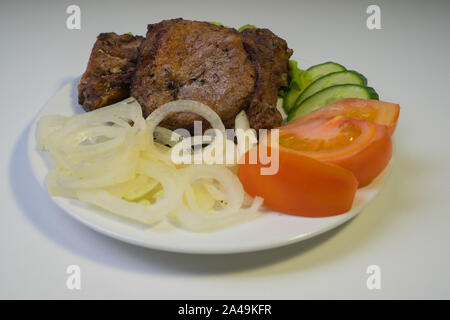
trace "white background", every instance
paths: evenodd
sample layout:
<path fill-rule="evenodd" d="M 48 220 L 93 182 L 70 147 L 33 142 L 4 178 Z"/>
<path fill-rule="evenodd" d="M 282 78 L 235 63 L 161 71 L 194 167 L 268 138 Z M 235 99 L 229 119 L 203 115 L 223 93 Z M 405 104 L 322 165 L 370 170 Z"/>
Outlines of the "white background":
<path fill-rule="evenodd" d="M 449 59 L 450 1 L 216 1 L 143 2 L 119 1 L 1 1 L 0 6 L 0 101 L 1 105 L 0 126 L 0 298 L 194 298 L 272 298 L 450 298 L 450 173 L 450 147 Z M 174 17 L 220 22 L 237 27 L 249 23 L 268 28 L 288 41 L 296 59 L 317 62 L 332 60 L 363 73 L 384 100 L 400 103 L 402 108 L 396 136 L 396 156 L 392 174 L 385 188 L 378 197 L 360 216 L 336 230 L 299 244 L 258 253 L 220 256 L 203 256 L 174 254 L 138 248 L 103 236 L 79 224 L 55 206 L 45 191 L 39 187 L 30 169 L 26 151 L 26 140 L 30 123 L 39 110 L 53 94 L 84 71 L 96 35 L 101 32 L 145 34 L 147 24 Z M 82 288 L 78 292 L 66 289 L 66 267 L 73 264 L 80 265 L 82 273 Z M 369 4 L 379 4 L 382 14 L 382 30 L 369 31 L 366 27 L 366 9 Z M 366 288 L 366 267 L 372 264 L 380 265 L 382 274 L 382 289 L 371 291 Z M 68 30 L 65 25 L 67 7 L 70 3 L 81 6 L 82 30 Z"/>

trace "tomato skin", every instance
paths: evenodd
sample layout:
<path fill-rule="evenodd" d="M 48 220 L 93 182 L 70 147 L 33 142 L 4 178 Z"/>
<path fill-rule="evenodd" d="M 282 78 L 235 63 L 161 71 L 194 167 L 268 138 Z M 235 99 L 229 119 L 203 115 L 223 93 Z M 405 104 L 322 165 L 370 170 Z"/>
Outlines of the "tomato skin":
<path fill-rule="evenodd" d="M 388 126 L 390 135 L 392 135 L 396 128 L 400 111 L 400 106 L 397 104 L 375 100 L 370 100 L 355 98 L 346 98 L 319 109 L 303 117 L 289 123 L 285 126 L 295 126 L 301 123 L 309 122 L 309 121 L 320 118 L 330 118 L 338 116 L 342 116 L 356 119 L 365 120 Z"/>
<path fill-rule="evenodd" d="M 362 134 L 353 140 L 350 144 L 329 150 L 306 150 L 296 149 L 295 151 L 312 158 L 328 163 L 336 165 L 351 171 L 355 175 L 359 182 L 359 187 L 363 187 L 369 184 L 388 164 L 392 155 L 392 142 L 388 127 L 372 122 L 356 119 L 338 116 L 330 119 L 312 118 L 308 121 L 297 122 L 280 128 L 280 136 L 299 137 L 307 135 L 309 139 L 316 139 L 320 141 L 325 137 L 324 142 L 328 140 L 330 134 L 335 134 L 339 127 L 348 124 L 360 130 Z"/>
<path fill-rule="evenodd" d="M 344 213 L 351 209 L 354 197 L 358 186 L 358 182 L 354 175 L 348 170 L 307 157 L 299 153 L 283 148 L 271 148 L 270 152 L 279 152 L 279 165 L 278 172 L 273 175 L 261 175 L 260 169 L 267 166 L 260 163 L 252 164 L 245 163 L 238 166 L 238 176 L 248 194 L 254 197 L 259 196 L 264 198 L 264 204 L 272 210 L 294 215 L 312 217 L 321 217 L 332 216 Z"/>
<path fill-rule="evenodd" d="M 384 168 L 388 165 L 392 155 L 392 141 L 387 127 L 378 125 L 376 123 L 377 129 L 371 142 L 363 149 L 358 153 L 338 159 L 330 159 L 328 162 L 347 169 L 354 173 L 359 183 L 359 187 L 363 187 L 367 185 L 382 172 Z"/>

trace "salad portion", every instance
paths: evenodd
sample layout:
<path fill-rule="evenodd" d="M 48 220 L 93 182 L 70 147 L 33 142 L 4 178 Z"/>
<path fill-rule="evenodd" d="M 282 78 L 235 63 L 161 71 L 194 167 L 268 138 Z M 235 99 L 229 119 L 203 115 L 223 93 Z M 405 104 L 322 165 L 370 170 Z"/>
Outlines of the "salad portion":
<path fill-rule="evenodd" d="M 321 108 L 271 131 L 267 137 L 260 136 L 258 144 L 244 112 L 236 118 L 235 128 L 247 133 L 248 140 L 243 150 L 231 140 L 226 140 L 224 149 L 216 136 L 207 147 L 195 148 L 195 136 L 187 139 L 170 130 L 157 126 L 165 117 L 174 113 L 189 110 L 208 120 L 214 129 L 226 135 L 224 126 L 217 114 L 204 104 L 192 101 L 176 101 L 163 106 L 144 120 L 139 104 L 132 97 L 117 104 L 84 114 L 67 117 L 56 115 L 45 116 L 40 119 L 38 129 L 39 146 L 50 153 L 56 165 L 48 174 L 46 184 L 51 195 L 75 198 L 123 217 L 151 225 L 166 218 L 184 228 L 198 232 L 211 231 L 251 220 L 263 213 L 262 205 L 277 212 L 308 217 L 323 217 L 341 214 L 350 210 L 358 188 L 368 185 L 388 164 L 392 154 L 392 138 L 399 115 L 399 105 L 390 103 L 356 98 L 347 98 Z M 224 161 L 217 163 L 187 164 L 173 161 L 173 152 L 179 145 L 194 158 L 199 152 L 201 160 L 210 152 Z M 277 171 L 273 174 L 261 174 L 268 165 L 260 154 L 277 155 Z M 253 150 L 256 154 L 256 162 L 248 161 Z M 278 140 L 275 145 L 271 136 L 276 133 Z"/>
<path fill-rule="evenodd" d="M 279 172 L 273 175 L 261 175 L 259 170 L 267 165 L 261 162 L 255 164 L 244 163 L 239 165 L 238 175 L 246 190 L 250 195 L 264 197 L 264 204 L 273 210 L 300 216 L 320 217 L 341 214 L 350 210 L 356 190 L 369 184 L 389 163 L 392 153 L 392 142 L 391 137 L 395 129 L 399 114 L 399 105 L 375 100 L 367 100 L 356 98 L 347 98 L 321 108 L 314 112 L 290 122 L 279 128 L 279 144 L 275 145 L 260 140 L 260 144 L 265 144 L 266 152 L 279 154 Z"/>
<path fill-rule="evenodd" d="M 164 219 L 168 219 L 175 224 L 193 231 L 210 231 L 253 219 L 259 215 L 263 199 L 257 196 L 252 198 L 245 194 L 243 187 L 235 173 L 238 154 L 236 146 L 228 139 L 226 145 L 217 136 L 207 147 L 191 149 L 191 145 L 199 143 L 193 139 L 184 139 L 176 133 L 158 126 L 167 116 L 188 110 L 206 119 L 221 136 L 225 138 L 225 128 L 219 116 L 207 106 L 195 101 L 175 101 L 162 106 L 146 119 L 143 118 L 141 107 L 133 97 L 119 103 L 88 113 L 66 117 L 55 115 L 42 116 L 38 126 L 38 140 L 40 148 L 49 152 L 55 164 L 46 177 L 46 185 L 50 195 L 78 199 L 120 216 L 145 224 L 154 224 Z M 173 152 L 180 146 L 185 153 L 194 158 L 207 159 L 212 152 L 218 163 L 224 163 L 223 159 L 233 153 L 236 158 L 228 159 L 227 164 L 186 163 L 174 161 Z M 236 127 L 245 130 L 249 123 L 245 116 L 237 116 Z M 224 144 L 231 150 L 225 154 Z"/>
<path fill-rule="evenodd" d="M 345 98 L 352 98 L 371 99 L 378 100 L 378 93 L 372 88 L 367 86 L 367 79 L 361 74 L 355 71 L 348 70 L 343 66 L 334 62 L 328 62 L 313 66 L 304 71 L 299 69 L 295 60 L 290 60 L 290 67 L 292 74 L 292 78 L 287 93 L 285 93 L 283 107 L 288 115 L 288 121 L 294 120 L 320 108 L 327 105 Z"/>

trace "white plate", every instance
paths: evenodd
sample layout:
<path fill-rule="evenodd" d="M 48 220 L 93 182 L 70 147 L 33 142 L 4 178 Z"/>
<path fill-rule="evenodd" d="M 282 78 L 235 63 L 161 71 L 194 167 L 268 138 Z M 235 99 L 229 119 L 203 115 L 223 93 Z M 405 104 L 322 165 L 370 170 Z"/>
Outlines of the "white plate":
<path fill-rule="evenodd" d="M 370 185 L 357 191 L 352 209 L 348 212 L 338 216 L 323 218 L 306 218 L 287 215 L 274 212 L 268 212 L 255 220 L 239 225 L 211 233 L 194 233 L 172 226 L 166 221 L 152 227 L 144 226 L 106 212 L 77 200 L 58 197 L 52 197 L 53 201 L 66 212 L 80 222 L 93 229 L 114 238 L 136 245 L 156 249 L 175 252 L 205 254 L 217 254 L 247 252 L 273 248 L 301 241 L 323 233 L 340 225 L 357 215 L 374 199 L 389 174 L 390 166 L 387 167 Z M 74 82 L 61 89 L 43 108 L 31 128 L 28 143 L 29 158 L 33 170 L 41 186 L 45 188 L 44 183 L 45 177 L 52 163 L 47 153 L 38 151 L 36 137 L 36 127 L 37 121 L 41 115 L 54 114 L 70 115 L 83 112 L 77 102 L 76 83 Z"/>

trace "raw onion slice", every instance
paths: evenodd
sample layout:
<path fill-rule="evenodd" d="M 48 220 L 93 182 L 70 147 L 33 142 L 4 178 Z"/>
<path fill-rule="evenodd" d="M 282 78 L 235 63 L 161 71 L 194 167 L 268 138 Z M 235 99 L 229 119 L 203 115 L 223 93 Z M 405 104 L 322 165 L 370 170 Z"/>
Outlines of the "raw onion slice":
<path fill-rule="evenodd" d="M 136 169 L 137 155 L 129 154 L 130 157 L 130 161 L 126 161 L 126 157 L 124 162 L 105 165 L 102 171 L 102 174 L 98 174 L 90 178 L 80 178 L 75 176 L 69 171 L 62 169 L 57 178 L 60 185 L 66 188 L 78 189 L 83 188 L 99 188 L 116 184 L 122 183 L 134 178 L 136 173 Z"/>
<path fill-rule="evenodd" d="M 57 196 L 77 199 L 77 195 L 75 190 L 64 186 L 59 183 L 58 178 L 61 172 L 61 170 L 59 167 L 55 166 L 55 167 L 51 168 L 49 172 L 46 177 L 45 181 L 47 189 L 52 196 Z"/>
<path fill-rule="evenodd" d="M 283 105 L 284 99 L 279 97 L 277 100 L 276 107 L 279 112 L 282 117 L 284 123 L 285 122 L 288 116 L 285 111 L 283 107 Z"/>
<path fill-rule="evenodd" d="M 193 165 L 186 168 L 182 169 L 184 175 L 187 182 L 187 185 L 185 189 L 185 196 L 188 206 L 197 214 L 206 218 L 213 218 L 216 216 L 224 216 L 238 211 L 242 206 L 244 199 L 244 190 L 237 176 L 233 175 L 231 171 L 222 166 L 212 165 Z M 200 179 L 215 179 L 223 188 L 225 195 L 227 204 L 225 209 L 220 210 L 213 210 L 206 212 L 197 205 L 191 186 L 193 182 Z"/>
<path fill-rule="evenodd" d="M 148 139 L 147 128 L 140 106 L 136 101 L 127 99 L 128 103 L 123 102 L 84 114 L 74 116 L 65 122 L 64 126 L 50 134 L 46 140 L 46 146 L 52 157 L 59 166 L 69 172 L 74 178 L 83 179 L 95 179 L 106 174 L 114 168 L 127 163 L 132 167 L 137 158 L 135 155 L 136 151 L 145 148 Z"/>
<path fill-rule="evenodd" d="M 226 201 L 227 196 L 226 193 L 219 189 L 216 183 L 213 183 L 215 182 L 211 180 L 202 183 L 203 186 L 213 198 L 217 201 Z"/>
<path fill-rule="evenodd" d="M 65 123 L 69 118 L 64 116 L 58 115 L 45 115 L 40 118 L 38 123 L 37 134 L 38 146 L 39 150 L 46 150 L 46 140 L 50 134 L 59 129 L 62 128 Z"/>
<path fill-rule="evenodd" d="M 193 101 L 175 101 L 160 107 L 144 121 L 140 107 L 134 98 L 130 98 L 114 105 L 84 114 L 71 117 L 48 116 L 42 119 L 38 128 L 38 138 L 41 146 L 48 150 L 57 165 L 49 173 L 46 180 L 47 187 L 51 195 L 76 198 L 104 209 L 117 215 L 147 224 L 156 222 L 167 217 L 173 218 L 188 229 L 196 231 L 211 231 L 244 221 L 257 216 L 263 199 L 255 198 L 249 208 L 245 208 L 251 201 L 244 191 L 241 183 L 233 171 L 237 168 L 220 165 L 192 165 L 180 166 L 171 161 L 172 146 L 184 143 L 194 157 L 199 155 L 203 156 L 210 152 L 214 156 L 230 156 L 229 149 L 236 152 L 236 146 L 232 141 L 226 139 L 225 128 L 219 116 L 206 105 Z M 194 112 L 210 122 L 217 135 L 210 135 L 212 142 L 206 147 L 200 149 L 201 153 L 192 152 L 192 146 L 199 145 L 198 137 L 182 139 L 180 143 L 172 140 L 180 140 L 181 136 L 158 125 L 166 116 L 176 112 Z M 236 120 L 236 127 L 249 129 L 247 116 L 242 112 Z M 235 163 L 235 157 L 231 163 Z"/>
<path fill-rule="evenodd" d="M 178 222 L 186 229 L 196 232 L 210 232 L 237 224 L 252 220 L 261 215 L 259 209 L 263 202 L 262 198 L 257 197 L 254 200 L 250 208 L 240 210 L 232 214 L 221 217 L 217 217 L 214 219 L 207 219 L 192 212 L 187 206 L 183 204 L 176 210 L 175 215 Z"/>
<path fill-rule="evenodd" d="M 155 129 L 153 134 L 155 141 L 163 145 L 172 147 L 180 141 L 183 137 L 177 133 L 169 129 L 163 127 L 157 126 Z"/>
<path fill-rule="evenodd" d="M 138 221 L 142 223 L 149 224 L 159 221 L 166 216 L 178 206 L 180 202 L 182 193 L 180 187 L 182 187 L 175 171 L 170 167 L 160 163 L 153 163 L 146 160 L 140 160 L 137 170 L 138 174 L 145 175 L 156 180 L 162 185 L 163 193 L 161 197 L 154 203 L 148 205 L 127 201 L 113 195 L 102 189 L 81 189 L 77 191 L 78 196 L 80 200 L 90 203 L 123 217 Z"/>
<path fill-rule="evenodd" d="M 224 140 L 226 137 L 225 127 L 221 119 L 216 112 L 215 112 L 209 107 L 201 102 L 189 100 L 177 100 L 165 104 L 159 107 L 148 116 L 146 120 L 149 128 L 150 138 L 150 145 L 154 144 L 153 142 L 157 126 L 168 116 L 175 113 L 186 112 L 197 114 L 209 122 L 212 128 L 219 131 Z M 223 140 L 216 137 L 208 147 L 209 148 L 216 148 L 215 144 L 221 143 L 224 147 Z M 154 151 L 159 154 L 162 158 L 167 160 L 170 155 L 164 153 L 157 149 Z"/>
<path fill-rule="evenodd" d="M 111 194 L 115 196 L 123 198 L 124 200 L 133 201 L 138 201 L 146 197 L 150 194 L 159 186 L 159 182 L 153 179 L 143 175 L 137 174 L 135 179 L 130 180 L 123 183 L 110 186 L 103 188 Z"/>
<path fill-rule="evenodd" d="M 258 140 L 256 134 L 254 130 L 250 128 L 249 120 L 244 110 L 243 110 L 235 117 L 235 131 L 237 139 L 238 144 L 237 149 L 238 159 L 248 151 L 252 148 L 257 145 Z"/>
<path fill-rule="evenodd" d="M 148 205 L 127 201 L 109 194 L 108 192 L 102 189 L 80 189 L 77 193 L 78 197 L 80 200 L 94 205 L 125 218 L 131 219 L 146 224 L 151 224 L 160 220 L 168 214 L 164 207 L 162 210 L 157 203 Z"/>
<path fill-rule="evenodd" d="M 235 128 L 238 129 L 246 130 L 250 129 L 249 119 L 248 118 L 246 114 L 245 110 L 243 110 L 239 112 L 235 119 Z"/>

